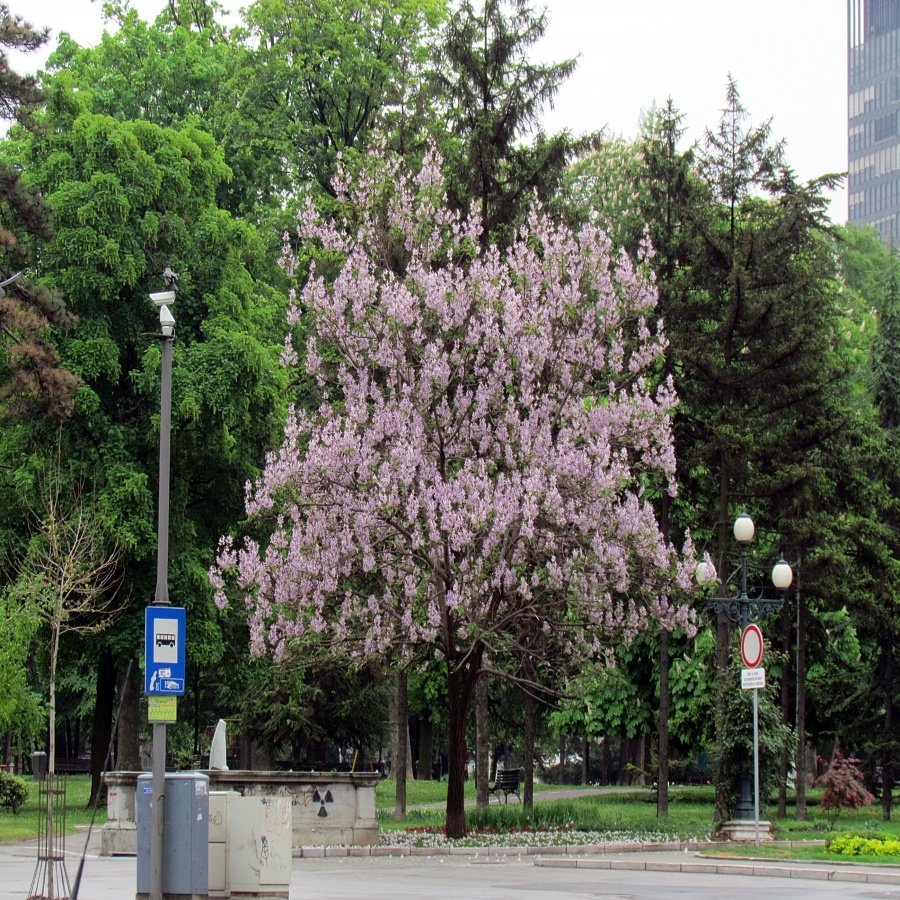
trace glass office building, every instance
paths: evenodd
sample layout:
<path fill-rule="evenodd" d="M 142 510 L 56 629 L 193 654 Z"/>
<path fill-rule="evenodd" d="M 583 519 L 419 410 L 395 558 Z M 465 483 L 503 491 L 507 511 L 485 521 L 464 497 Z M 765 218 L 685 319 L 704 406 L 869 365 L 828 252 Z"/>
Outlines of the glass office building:
<path fill-rule="evenodd" d="M 900 0 L 848 0 L 848 138 L 849 160 L 848 191 L 849 219 L 854 224 L 874 226 L 884 241 L 900 247 Z"/>

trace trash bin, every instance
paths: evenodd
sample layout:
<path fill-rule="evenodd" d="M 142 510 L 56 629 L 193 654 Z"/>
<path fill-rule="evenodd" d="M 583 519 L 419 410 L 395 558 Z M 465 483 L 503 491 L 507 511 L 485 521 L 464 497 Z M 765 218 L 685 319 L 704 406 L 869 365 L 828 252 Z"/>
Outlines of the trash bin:
<path fill-rule="evenodd" d="M 193 772 L 183 773 L 166 773 L 165 781 L 163 860 L 163 879 L 162 888 L 164 897 L 176 896 L 181 900 L 205 900 L 208 896 L 209 786 L 208 776 Z M 150 848 L 153 820 L 152 774 L 141 774 L 137 780 L 137 900 L 149 898 L 151 877 Z"/>
<path fill-rule="evenodd" d="M 46 778 L 48 769 L 47 753 L 40 751 L 32 753 L 31 758 L 32 774 L 35 779 L 42 780 Z"/>

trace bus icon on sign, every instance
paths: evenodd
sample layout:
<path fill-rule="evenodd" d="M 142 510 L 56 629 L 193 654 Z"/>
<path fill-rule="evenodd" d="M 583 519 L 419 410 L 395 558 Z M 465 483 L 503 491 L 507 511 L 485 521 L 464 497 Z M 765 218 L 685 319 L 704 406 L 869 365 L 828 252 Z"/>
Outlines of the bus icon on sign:
<path fill-rule="evenodd" d="M 176 637 L 174 634 L 160 633 L 156 633 L 156 646 L 159 647 L 166 645 L 174 648 L 176 644 Z"/>

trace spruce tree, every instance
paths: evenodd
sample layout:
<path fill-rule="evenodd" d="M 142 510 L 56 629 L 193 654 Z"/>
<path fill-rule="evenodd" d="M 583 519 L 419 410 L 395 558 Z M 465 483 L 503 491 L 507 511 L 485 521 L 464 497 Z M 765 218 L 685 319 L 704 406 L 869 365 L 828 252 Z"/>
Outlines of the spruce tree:
<path fill-rule="evenodd" d="M 709 192 L 708 201 L 695 209 L 691 222 L 692 286 L 676 317 L 670 318 L 670 336 L 678 348 L 683 375 L 678 386 L 691 422 L 692 467 L 711 483 L 717 495 L 709 508 L 717 529 L 717 568 L 729 572 L 728 554 L 734 549 L 729 526 L 739 508 L 748 507 L 781 531 L 781 543 L 805 558 L 820 473 L 816 449 L 837 426 L 830 413 L 841 362 L 834 352 L 838 302 L 833 255 L 826 231 L 824 190 L 837 184 L 836 176 L 824 176 L 805 184 L 798 181 L 784 160 L 784 144 L 772 141 L 769 123 L 751 129 L 734 80 L 728 80 L 725 108 L 717 131 L 708 131 L 698 154 L 698 169 Z M 729 664 L 729 625 L 720 616 L 717 629 L 717 663 L 720 670 Z M 726 819 L 728 787 L 717 779 L 717 821 Z M 718 717 L 723 720 L 726 698 L 719 696 Z"/>
<path fill-rule="evenodd" d="M 547 105 L 552 105 L 560 87 L 575 69 L 576 59 L 548 65 L 531 62 L 526 53 L 543 37 L 548 23 L 544 14 L 535 15 L 525 0 L 483 0 L 478 10 L 470 0 L 464 0 L 450 17 L 441 49 L 447 73 L 438 80 L 445 99 L 449 133 L 443 149 L 451 174 L 450 201 L 458 208 L 467 210 L 474 203 L 484 223 L 483 243 L 493 239 L 507 244 L 520 217 L 535 192 L 542 201 L 552 197 L 561 182 L 567 162 L 586 143 L 565 132 L 550 137 L 539 130 L 539 117 Z M 538 133 L 529 144 L 527 137 L 535 127 Z"/>

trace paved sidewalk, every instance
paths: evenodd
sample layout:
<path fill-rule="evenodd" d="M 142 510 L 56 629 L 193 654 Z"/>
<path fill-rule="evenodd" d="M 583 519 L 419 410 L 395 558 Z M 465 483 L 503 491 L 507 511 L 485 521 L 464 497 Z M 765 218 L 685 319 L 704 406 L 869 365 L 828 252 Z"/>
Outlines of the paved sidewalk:
<path fill-rule="evenodd" d="M 662 897 L 660 884 L 694 896 L 747 896 L 763 887 L 768 898 L 797 895 L 818 896 L 813 883 L 836 882 L 837 896 L 876 896 L 859 893 L 852 885 L 890 885 L 900 890 L 900 867 L 814 862 L 703 858 L 696 849 L 639 845 L 628 852 L 610 847 L 605 851 L 600 847 L 436 848 L 381 847 L 375 848 L 307 848 L 294 859 L 291 897 L 427 897 L 479 896 L 480 873 L 492 872 L 493 897 L 521 896 L 521 884 L 528 884 L 530 896 L 574 896 L 565 885 L 582 886 L 586 879 L 615 879 L 620 889 L 643 879 L 635 896 Z M 137 861 L 132 857 L 101 857 L 91 851 L 86 861 L 79 900 L 121 900 L 135 895 Z M 36 842 L 0 845 L 0 900 L 26 897 L 35 867 Z M 68 837 L 67 866 L 70 881 L 74 884 L 84 840 L 83 834 Z M 755 888 L 749 878 L 764 877 L 772 880 Z M 789 879 L 795 887 L 780 887 L 778 879 Z M 468 882 L 475 894 L 462 890 Z"/>

